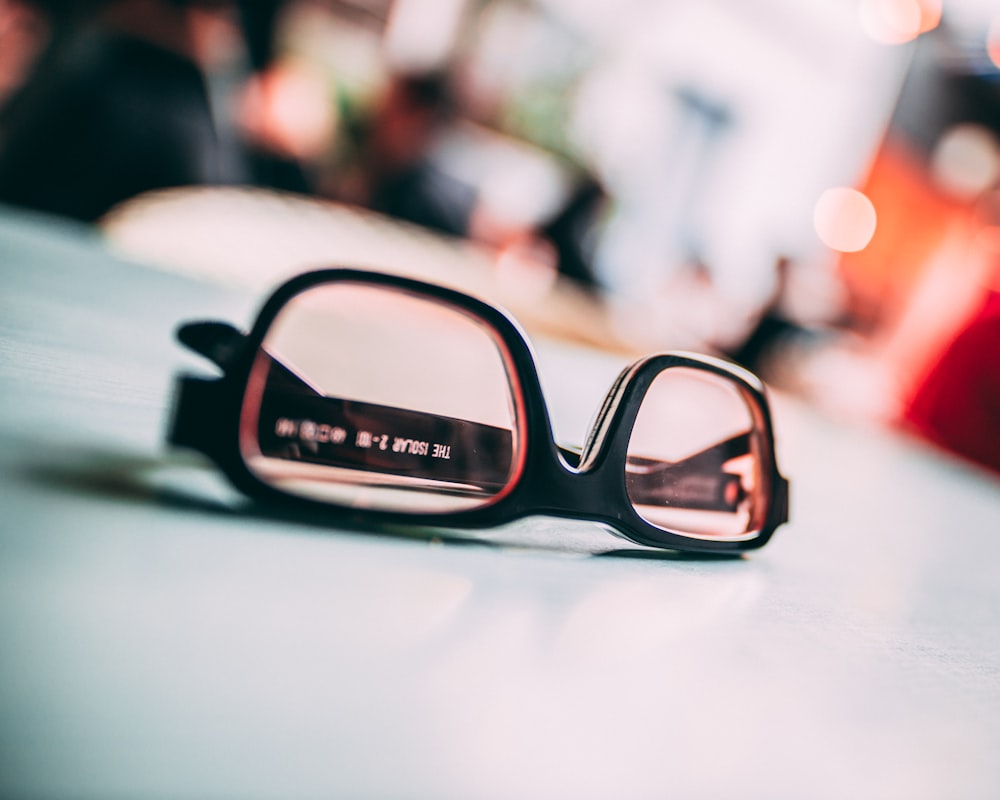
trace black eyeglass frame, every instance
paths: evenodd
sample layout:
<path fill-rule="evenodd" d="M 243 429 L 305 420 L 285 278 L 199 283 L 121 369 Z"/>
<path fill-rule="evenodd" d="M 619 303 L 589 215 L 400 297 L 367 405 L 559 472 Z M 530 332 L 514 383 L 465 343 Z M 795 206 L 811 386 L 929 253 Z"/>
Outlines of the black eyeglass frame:
<path fill-rule="evenodd" d="M 579 457 L 556 443 L 530 343 L 516 322 L 501 309 L 459 291 L 398 275 L 347 268 L 332 268 L 303 273 L 280 285 L 263 305 L 250 332 L 245 335 L 223 323 L 205 322 L 182 325 L 177 334 L 182 343 L 213 361 L 222 369 L 222 377 L 210 378 L 183 375 L 178 378 L 168 441 L 176 446 L 194 449 L 209 457 L 241 492 L 263 501 L 359 516 L 374 523 L 422 525 L 459 528 L 492 528 L 533 514 L 587 520 L 605 525 L 623 538 L 645 546 L 691 552 L 738 554 L 765 546 L 777 528 L 788 520 L 788 481 L 780 473 L 775 456 L 772 419 L 764 385 L 752 372 L 718 358 L 673 351 L 643 358 L 622 371 L 608 392 Z M 388 288 L 447 304 L 483 322 L 495 332 L 506 349 L 519 383 L 524 436 L 520 457 L 522 468 L 509 488 L 481 506 L 472 509 L 429 513 L 358 509 L 291 494 L 261 480 L 247 467 L 240 449 L 240 428 L 246 391 L 255 359 L 274 320 L 292 298 L 317 286 L 341 282 Z M 718 375 L 732 382 L 743 394 L 754 418 L 762 476 L 770 501 L 757 533 L 741 539 L 704 538 L 665 531 L 642 518 L 633 506 L 626 488 L 626 457 L 632 428 L 646 392 L 663 369 L 686 367 Z"/>

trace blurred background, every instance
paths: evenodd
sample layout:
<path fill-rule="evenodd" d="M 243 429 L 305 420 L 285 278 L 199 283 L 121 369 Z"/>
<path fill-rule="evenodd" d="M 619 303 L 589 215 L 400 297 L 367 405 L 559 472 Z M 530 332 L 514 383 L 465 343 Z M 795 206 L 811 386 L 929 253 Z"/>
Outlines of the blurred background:
<path fill-rule="evenodd" d="M 839 415 L 905 430 L 1000 473 L 1000 13 L 996 0 L 349 0 L 230 2 L 223 0 L 0 0 L 0 202 L 98 226 L 133 254 L 173 248 L 165 260 L 191 258 L 182 245 L 251 271 L 256 260 L 281 261 L 313 239 L 309 225 L 335 231 L 340 242 L 367 230 L 369 252 L 406 230 L 402 246 L 384 259 L 403 265 L 433 231 L 504 287 L 503 298 L 591 344 L 632 352 L 681 347 L 718 353 L 753 368 L 775 386 Z M 173 187 L 255 188 L 253 209 L 244 194 L 161 193 Z"/>

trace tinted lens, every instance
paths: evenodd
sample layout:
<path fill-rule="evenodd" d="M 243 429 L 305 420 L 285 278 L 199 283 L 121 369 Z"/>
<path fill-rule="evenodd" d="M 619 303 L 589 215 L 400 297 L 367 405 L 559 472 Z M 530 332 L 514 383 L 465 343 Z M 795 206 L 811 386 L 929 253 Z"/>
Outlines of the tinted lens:
<path fill-rule="evenodd" d="M 715 373 L 687 367 L 671 367 L 658 374 L 643 399 L 629 443 L 626 476 L 628 495 L 639 516 L 663 530 L 699 538 L 726 540 L 748 539 L 756 535 L 765 513 L 760 435 L 751 406 L 739 384 Z"/>
<path fill-rule="evenodd" d="M 261 480 L 292 494 L 364 509 L 432 513 L 466 510 L 490 503 L 512 484 L 520 461 L 519 399 L 507 352 L 497 333 L 480 319 L 453 305 L 390 287 L 342 282 L 322 285 L 295 296 L 273 321 L 252 369 L 241 419 L 241 451 L 249 470 Z"/>

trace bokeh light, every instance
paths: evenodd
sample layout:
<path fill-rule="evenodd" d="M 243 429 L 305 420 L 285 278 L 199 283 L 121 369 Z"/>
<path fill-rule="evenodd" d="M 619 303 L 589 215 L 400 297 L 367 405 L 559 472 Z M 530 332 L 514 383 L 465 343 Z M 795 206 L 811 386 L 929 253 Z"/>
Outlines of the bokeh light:
<path fill-rule="evenodd" d="M 931 161 L 932 175 L 939 186 L 949 194 L 961 200 L 972 201 L 991 187 L 1000 177 L 1000 145 L 995 134 L 983 126 L 974 124 L 960 124 L 952 127 L 941 137 L 933 151 Z"/>
<path fill-rule="evenodd" d="M 834 250 L 841 252 L 857 252 L 864 249 L 872 239 L 877 225 L 877 216 L 874 206 L 867 196 L 858 190 L 847 187 L 836 187 L 827 190 L 821 195 L 814 209 L 814 225 L 817 235 L 824 244 Z"/>
<path fill-rule="evenodd" d="M 987 35 L 987 49 L 990 60 L 1000 70 L 1000 13 L 993 20 Z"/>
<path fill-rule="evenodd" d="M 859 17 L 863 30 L 872 40 L 884 44 L 901 44 L 911 41 L 921 34 L 937 27 L 941 20 L 942 12 L 942 0 L 861 0 L 859 7 Z"/>
<path fill-rule="evenodd" d="M 921 9 L 921 21 L 920 32 L 925 33 L 935 29 L 941 22 L 943 11 L 943 4 L 942 0 L 919 0 L 919 4 Z"/>

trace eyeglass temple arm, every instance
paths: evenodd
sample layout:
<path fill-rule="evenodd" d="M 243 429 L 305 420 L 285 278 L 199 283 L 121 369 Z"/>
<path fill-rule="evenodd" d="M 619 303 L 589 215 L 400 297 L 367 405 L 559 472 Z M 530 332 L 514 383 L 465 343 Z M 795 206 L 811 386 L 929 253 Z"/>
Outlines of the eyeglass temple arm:
<path fill-rule="evenodd" d="M 740 477 L 722 470 L 724 462 L 749 452 L 749 434 L 740 434 L 677 462 L 630 458 L 628 476 L 630 491 L 634 501 L 641 504 L 670 504 L 681 508 L 722 511 L 733 511 L 745 496 Z M 347 404 L 340 398 L 327 396 L 272 355 L 268 353 L 280 390 L 287 398 L 281 405 L 283 413 L 271 422 L 287 427 L 290 433 L 296 422 L 283 415 L 297 416 L 301 413 L 321 421 L 334 411 L 339 418 L 349 404 L 351 417 L 356 421 L 364 419 L 373 430 L 400 428 L 415 424 L 432 424 L 438 431 L 449 431 L 443 437 L 446 441 L 463 444 L 459 449 L 494 454 L 496 459 L 510 451 L 509 431 L 489 425 L 422 412 L 356 401 Z M 478 480 L 466 471 L 469 483 L 495 487 L 504 483 L 508 463 L 498 464 L 495 472 L 482 472 L 484 465 L 480 456 L 465 469 L 479 472 Z M 431 462 L 421 476 L 430 479 L 461 479 L 463 472 L 453 472 L 444 464 Z M 348 440 L 339 446 L 339 458 L 355 458 Z M 559 448 L 569 464 L 579 464 L 579 456 L 571 449 Z M 365 469 L 374 469 L 374 462 L 365 459 Z M 292 407 L 304 401 L 309 407 Z M 392 472 L 391 463 L 384 468 Z"/>
<path fill-rule="evenodd" d="M 677 462 L 671 462 L 659 459 L 630 456 L 628 462 L 630 466 L 642 466 L 646 474 L 655 472 L 659 469 L 690 468 L 720 463 L 750 453 L 750 433 L 742 433 L 712 445 L 703 450 L 685 457 Z M 582 451 L 580 447 L 559 445 L 558 450 L 565 461 L 572 467 L 579 467 Z"/>
<path fill-rule="evenodd" d="M 750 433 L 742 433 L 715 444 L 675 462 L 645 457 L 629 456 L 626 463 L 626 479 L 630 496 L 637 505 L 667 505 L 683 508 L 695 508 L 704 510 L 735 511 L 747 495 L 740 475 L 723 469 L 726 463 L 750 452 Z"/>

